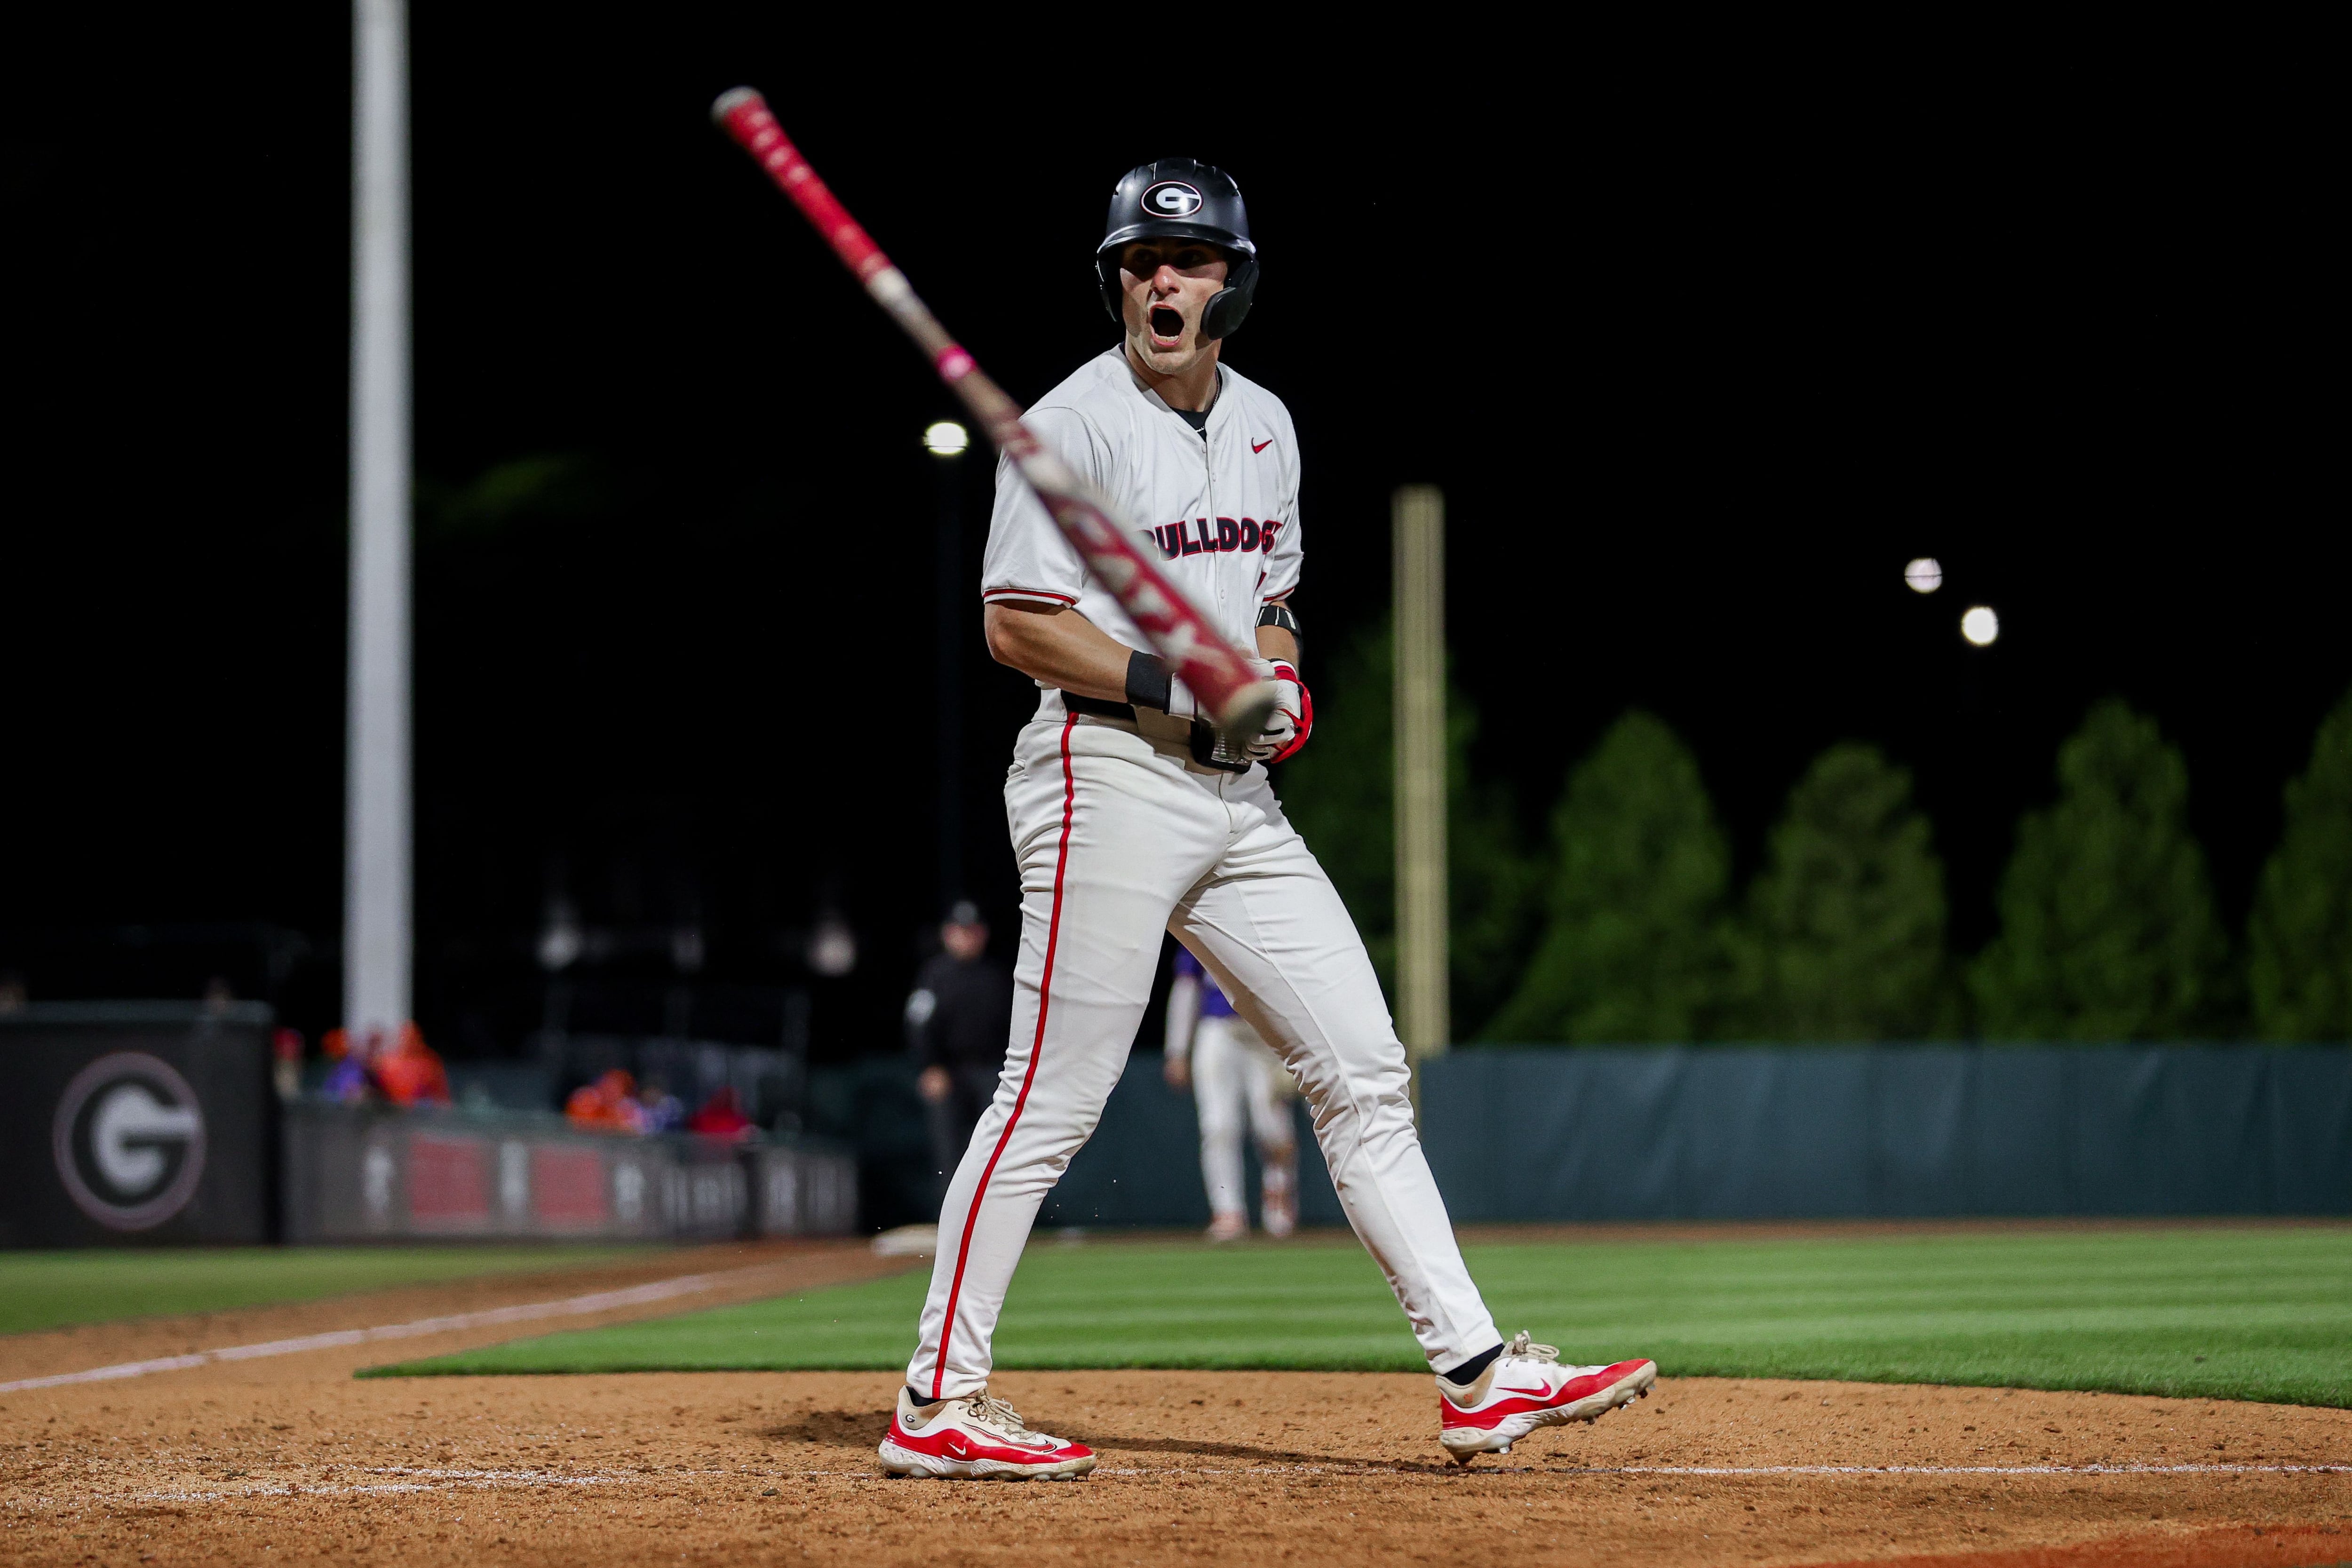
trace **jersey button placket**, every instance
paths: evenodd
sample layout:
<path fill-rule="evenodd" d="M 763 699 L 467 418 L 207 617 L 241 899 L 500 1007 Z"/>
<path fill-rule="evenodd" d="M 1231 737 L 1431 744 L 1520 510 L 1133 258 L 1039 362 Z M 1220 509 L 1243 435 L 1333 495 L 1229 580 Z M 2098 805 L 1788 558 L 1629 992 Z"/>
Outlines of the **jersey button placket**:
<path fill-rule="evenodd" d="M 1223 403 L 1224 389 L 1223 367 L 1218 366 L 1218 395 L 1212 405 L 1209 416 L 1201 432 L 1209 524 L 1213 530 L 1219 514 L 1215 489 L 1213 430 L 1215 408 Z M 1225 598 L 1223 574 L 1213 560 L 1208 574 L 1213 600 L 1213 613 L 1219 621 L 1224 620 Z"/>

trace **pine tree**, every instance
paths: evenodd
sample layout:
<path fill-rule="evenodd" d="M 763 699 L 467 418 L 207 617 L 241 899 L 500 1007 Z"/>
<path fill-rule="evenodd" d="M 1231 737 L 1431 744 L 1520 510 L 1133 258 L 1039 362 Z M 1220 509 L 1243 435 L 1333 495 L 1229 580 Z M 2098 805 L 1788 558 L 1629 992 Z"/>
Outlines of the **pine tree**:
<path fill-rule="evenodd" d="M 2053 806 L 2026 815 L 1997 894 L 2001 931 L 1969 968 L 1969 983 L 1983 1033 L 1991 1037 L 2104 1040 L 2159 1039 L 2191 1036 L 2213 1021 L 2221 1000 L 2226 947 L 2200 848 L 2188 830 L 2186 764 L 2151 720 L 2112 699 L 2095 707 L 2058 755 L 2059 798 Z"/>
<path fill-rule="evenodd" d="M 1621 718 L 1570 775 L 1552 823 L 1554 854 L 1548 874 L 1549 924 L 1516 994 L 1485 1033 L 1496 1039 L 1593 1043 L 1688 1040 L 1705 1037 L 1718 1014 L 1725 978 L 1720 923 L 1728 875 L 1727 850 L 1693 756 L 1662 720 L 1635 710 Z"/>
<path fill-rule="evenodd" d="M 2264 1037 L 2286 1040 L 2342 1040 L 2352 1037 L 2352 693 L 2347 696 L 2319 726 L 2308 770 L 2286 785 L 2282 840 L 2263 868 L 2248 931 L 2248 975 L 2255 1028 Z"/>
<path fill-rule="evenodd" d="M 1736 939 L 1739 1032 L 1787 1041 L 1853 1041 L 1919 1038 L 1949 1023 L 1944 881 L 1927 819 L 1911 804 L 1911 777 L 1872 745 L 1846 742 L 1822 752 L 1791 792 L 1786 815 L 1770 837 L 1766 865 L 1752 885 Z"/>
<path fill-rule="evenodd" d="M 1332 879 L 1358 925 L 1385 990 L 1394 988 L 1393 644 L 1386 623 L 1349 645 L 1312 679 L 1318 709 L 1313 740 L 1295 759 L 1274 771 L 1285 810 Z M 1475 704 L 1449 680 L 1447 693 L 1449 977 L 1455 1038 L 1493 1011 L 1516 979 L 1540 912 L 1533 873 L 1520 849 L 1507 791 L 1472 780 L 1468 755 L 1479 727 Z"/>

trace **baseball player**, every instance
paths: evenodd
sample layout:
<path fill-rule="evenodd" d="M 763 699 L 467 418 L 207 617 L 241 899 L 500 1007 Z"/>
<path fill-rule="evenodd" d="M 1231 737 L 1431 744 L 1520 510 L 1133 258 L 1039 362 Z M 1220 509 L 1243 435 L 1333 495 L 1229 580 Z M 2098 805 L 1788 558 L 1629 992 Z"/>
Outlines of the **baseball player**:
<path fill-rule="evenodd" d="M 1226 174 L 1183 158 L 1137 167 L 1118 183 L 1096 263 L 1102 298 L 1122 338 L 1045 396 L 1025 416 L 1034 434 L 1099 487 L 1162 553 L 1170 578 L 1233 643 L 1255 646 L 1284 699 L 1263 733 L 1220 744 L 1188 690 L 1078 555 L 1011 465 L 1002 462 L 983 568 L 984 626 L 992 656 L 1034 679 L 1041 698 L 1016 742 L 1004 796 L 1023 889 L 1023 930 L 1005 1069 L 950 1184 L 919 1340 L 879 1457 L 895 1475 L 1020 1479 L 1080 1477 L 1097 1462 L 1085 1446 L 1032 1431 L 988 1389 L 992 1333 L 1038 1205 L 1093 1130 L 1123 1067 L 1154 981 L 1162 931 L 1176 935 L 1301 1085 L 1337 1193 L 1356 1232 L 1382 1269 L 1440 1385 L 1441 1442 L 1459 1462 L 1507 1448 L 1537 1426 L 1594 1417 L 1646 1392 L 1656 1373 L 1649 1360 L 1571 1367 L 1522 1333 L 1506 1345 L 1467 1272 L 1414 1129 L 1406 1061 L 1361 942 L 1330 881 L 1282 812 L 1265 771 L 1307 742 L 1313 720 L 1287 601 L 1301 578 L 1300 452 L 1284 404 L 1221 362 L 1222 344 L 1249 313 L 1260 271 L 1240 192 Z"/>
<path fill-rule="evenodd" d="M 1244 1117 L 1255 1135 L 1260 1157 L 1263 1224 L 1270 1237 L 1287 1237 L 1297 1226 L 1297 1150 L 1290 1109 L 1296 1088 L 1276 1056 L 1248 1025 L 1188 949 L 1179 948 L 1168 1002 L 1163 1065 L 1165 1079 L 1175 1089 L 1193 1088 L 1200 1127 L 1202 1173 L 1213 1215 L 1207 1234 L 1215 1242 L 1237 1240 L 1249 1232 L 1241 1142 Z"/>

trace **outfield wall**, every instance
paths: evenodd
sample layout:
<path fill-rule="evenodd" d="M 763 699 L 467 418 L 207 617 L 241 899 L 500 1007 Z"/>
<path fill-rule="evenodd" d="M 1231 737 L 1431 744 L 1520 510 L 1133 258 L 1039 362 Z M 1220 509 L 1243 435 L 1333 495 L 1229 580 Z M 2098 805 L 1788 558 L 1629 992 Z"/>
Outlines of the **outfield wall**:
<path fill-rule="evenodd" d="M 2352 1050 L 2335 1047 L 1841 1047 L 1468 1048 L 1428 1064 L 1423 1089 L 1423 1139 L 1452 1211 L 1459 1220 L 2352 1214 Z"/>
<path fill-rule="evenodd" d="M 855 1229 L 857 1202 L 855 1162 L 847 1153 L 819 1143 L 736 1142 L 679 1134 L 633 1137 L 574 1130 L 557 1118 L 310 1104 L 289 1106 L 285 1112 L 284 1237 L 303 1243 L 459 1237 L 509 1239 L 723 1239 L 744 1236 L 839 1235 Z"/>
<path fill-rule="evenodd" d="M 2011 1215 L 2352 1215 L 2352 1049 L 2334 1047 L 1468 1047 L 1426 1064 L 1422 1089 L 1422 1136 L 1456 1221 Z M 1205 1225 L 1192 1097 L 1162 1085 L 1157 1054 L 1134 1055 L 1096 1134 L 1047 1200 L 1041 1225 Z M 1341 1224 L 1342 1214 L 1300 1110 L 1302 1217 L 1311 1224 Z"/>

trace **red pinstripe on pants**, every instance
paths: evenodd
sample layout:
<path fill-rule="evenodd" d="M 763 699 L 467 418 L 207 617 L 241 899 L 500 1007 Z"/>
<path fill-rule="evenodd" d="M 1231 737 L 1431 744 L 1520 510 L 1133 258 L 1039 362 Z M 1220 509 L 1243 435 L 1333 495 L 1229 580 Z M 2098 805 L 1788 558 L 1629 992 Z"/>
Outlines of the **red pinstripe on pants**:
<path fill-rule="evenodd" d="M 931 1398 L 940 1398 L 946 1358 L 955 1329 L 957 1308 L 977 1218 L 992 1174 L 1018 1123 L 1035 1077 L 1050 1008 L 1051 990 L 1075 802 L 1075 777 L 1071 761 L 1070 736 L 1078 716 L 1074 713 L 1066 718 L 1059 745 L 1065 781 L 1065 800 L 1040 990 L 1037 1026 L 1020 1090 L 969 1205 L 959 1247 L 956 1268 L 942 1321 L 940 1342 L 934 1362 Z"/>

